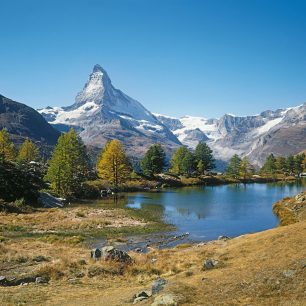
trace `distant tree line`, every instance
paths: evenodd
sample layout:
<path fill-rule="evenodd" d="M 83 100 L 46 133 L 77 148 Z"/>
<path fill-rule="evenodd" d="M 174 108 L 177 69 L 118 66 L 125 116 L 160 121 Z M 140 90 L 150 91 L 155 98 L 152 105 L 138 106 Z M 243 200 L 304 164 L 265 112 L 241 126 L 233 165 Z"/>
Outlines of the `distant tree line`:
<path fill-rule="evenodd" d="M 87 181 L 99 179 L 107 182 L 110 186 L 117 188 L 132 178 L 142 175 L 148 178 L 153 178 L 159 174 L 167 172 L 173 175 L 191 177 L 199 177 L 210 173 L 215 167 L 215 159 L 209 146 L 204 142 L 200 142 L 193 151 L 184 146 L 179 147 L 167 161 L 165 152 L 160 144 L 154 144 L 149 148 L 140 162 L 140 173 L 135 173 L 122 145 L 119 140 L 110 140 L 101 151 L 97 160 L 96 165 L 92 165 L 85 146 L 75 130 L 72 129 L 60 136 L 49 161 L 43 162 L 39 149 L 31 140 L 26 139 L 17 150 L 10 137 L 9 133 L 5 130 L 0 130 L 0 198 L 10 201 L 22 198 L 28 203 L 36 199 L 40 189 L 47 188 L 62 197 L 81 197 Z M 285 175 L 295 175 L 306 171 L 306 159 L 305 154 L 285 157 L 275 157 L 271 153 L 267 158 L 263 166 L 257 173 L 273 177 L 280 174 Z M 236 154 L 229 160 L 225 175 L 232 178 L 248 180 L 256 173 L 255 168 L 249 161 L 247 156 L 241 158 Z"/>
<path fill-rule="evenodd" d="M 272 154 L 271 154 L 267 157 L 265 162 L 263 166 L 260 171 L 260 173 L 265 174 L 272 175 L 274 176 L 278 174 L 285 175 L 298 175 L 303 172 L 306 172 L 306 155 L 303 153 L 294 156 L 290 155 L 287 157 L 280 156 L 276 157 Z"/>

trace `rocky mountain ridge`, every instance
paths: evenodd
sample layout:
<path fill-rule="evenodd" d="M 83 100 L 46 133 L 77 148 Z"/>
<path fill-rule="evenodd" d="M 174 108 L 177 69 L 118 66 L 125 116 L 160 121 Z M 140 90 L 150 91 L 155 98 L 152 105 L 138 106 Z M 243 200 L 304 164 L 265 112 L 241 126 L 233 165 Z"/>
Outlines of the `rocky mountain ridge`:
<path fill-rule="evenodd" d="M 171 130 L 182 143 L 193 149 L 199 141 L 206 141 L 213 150 L 217 158 L 226 161 L 234 154 L 241 156 L 248 156 L 255 165 L 261 166 L 264 160 L 268 154 L 283 155 L 296 154 L 305 149 L 306 145 L 306 103 L 299 106 L 285 109 L 279 109 L 275 111 L 264 111 L 258 115 L 242 117 L 226 114 L 219 119 L 209 119 L 198 117 L 185 116 L 181 118 L 176 118 L 155 114 L 157 118 Z"/>
<path fill-rule="evenodd" d="M 153 143 L 162 143 L 169 150 L 173 150 L 181 144 L 173 133 L 139 102 L 133 99 L 114 87 L 106 71 L 100 65 L 95 65 L 91 74 L 83 89 L 78 93 L 75 99 L 75 103 L 68 107 L 49 107 L 38 110 L 46 119 L 58 129 L 63 131 L 73 127 L 78 131 L 85 144 L 95 146 L 101 148 L 109 139 L 118 139 L 122 141 L 130 155 L 141 156 L 148 148 Z"/>
<path fill-rule="evenodd" d="M 182 144 L 194 149 L 200 140 L 207 142 L 213 150 L 217 159 L 228 161 L 233 154 L 237 154 L 241 157 L 247 155 L 255 165 L 261 166 L 267 155 L 271 153 L 278 155 L 296 154 L 306 148 L 306 103 L 296 107 L 272 111 L 268 110 L 257 115 L 241 117 L 227 114 L 218 119 L 210 119 L 199 117 L 185 116 L 181 118 L 176 118 L 158 114 L 153 114 L 140 103 L 114 87 L 106 71 L 100 65 L 95 65 L 83 89 L 77 94 L 74 104 L 68 107 L 49 107 L 38 110 L 52 125 L 61 131 L 74 127 L 79 133 L 85 144 L 101 148 L 107 141 L 114 138 L 122 141 L 130 156 L 141 157 L 152 143 L 161 143 L 169 153 Z"/>

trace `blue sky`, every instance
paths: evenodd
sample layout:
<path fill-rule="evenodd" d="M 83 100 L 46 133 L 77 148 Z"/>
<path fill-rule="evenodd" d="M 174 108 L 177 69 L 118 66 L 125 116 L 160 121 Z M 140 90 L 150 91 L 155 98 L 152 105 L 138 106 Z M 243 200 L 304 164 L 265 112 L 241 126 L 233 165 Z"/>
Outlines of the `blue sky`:
<path fill-rule="evenodd" d="M 255 114 L 263 110 L 293 106 L 306 102 L 306 0 L 210 0 L 111 0 L 107 1 L 81 0 L 44 1 L 40 0 L 0 0 L 0 94 L 37 108 L 49 105 L 60 106 L 72 104 L 77 93 L 83 86 L 94 64 L 99 63 L 107 70 L 115 86 L 139 101 L 151 111 L 175 116 L 190 115 L 210 117 L 218 117 L 228 112 L 240 115 Z"/>

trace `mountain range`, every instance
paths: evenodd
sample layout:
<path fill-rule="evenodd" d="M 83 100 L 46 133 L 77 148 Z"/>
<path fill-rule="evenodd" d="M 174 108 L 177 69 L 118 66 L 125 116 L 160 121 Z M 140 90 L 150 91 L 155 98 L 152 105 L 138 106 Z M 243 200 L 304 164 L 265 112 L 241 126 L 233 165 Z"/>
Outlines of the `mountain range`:
<path fill-rule="evenodd" d="M 241 156 L 248 156 L 250 161 L 255 165 L 261 166 L 269 153 L 286 156 L 292 154 L 297 154 L 306 148 L 306 103 L 299 106 L 285 109 L 279 109 L 275 111 L 265 111 L 257 115 L 241 117 L 227 114 L 218 119 L 207 119 L 199 117 L 193 117 L 187 116 L 180 118 L 174 118 L 156 114 L 156 117 L 172 131 L 182 143 L 193 149 L 199 141 L 205 141 L 213 150 L 216 158 L 227 162 L 235 153 Z"/>
<path fill-rule="evenodd" d="M 48 107 L 38 110 L 39 114 L 31 108 L 0 95 L 0 128 L 5 127 L 16 136 L 29 137 L 36 141 L 52 145 L 56 142 L 60 132 L 66 131 L 72 127 L 76 129 L 86 145 L 92 148 L 102 148 L 107 141 L 113 139 L 119 139 L 124 145 L 130 157 L 137 158 L 141 157 L 151 144 L 156 143 L 162 144 L 168 155 L 181 145 L 185 145 L 194 150 L 199 141 L 205 141 L 212 149 L 217 160 L 228 161 L 232 155 L 247 156 L 254 165 L 261 166 L 268 154 L 283 155 L 296 154 L 306 149 L 306 103 L 299 106 L 283 109 L 265 111 L 257 115 L 243 117 L 226 114 L 220 118 L 209 118 L 186 116 L 178 118 L 152 113 L 139 102 L 114 87 L 106 71 L 100 65 L 95 65 L 84 87 L 76 96 L 74 103 L 69 106 L 61 107 Z"/>

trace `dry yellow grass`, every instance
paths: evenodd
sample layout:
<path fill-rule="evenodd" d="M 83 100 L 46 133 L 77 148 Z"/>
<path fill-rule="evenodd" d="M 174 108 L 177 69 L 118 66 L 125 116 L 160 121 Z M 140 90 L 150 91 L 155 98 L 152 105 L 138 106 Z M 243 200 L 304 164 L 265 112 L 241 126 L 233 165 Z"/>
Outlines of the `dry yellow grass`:
<path fill-rule="evenodd" d="M 273 205 L 273 210 L 280 220 L 280 225 L 287 225 L 295 223 L 299 221 L 306 220 L 306 192 L 302 192 L 304 193 L 301 193 L 295 197 L 289 198 L 285 198 L 277 202 Z"/>
<path fill-rule="evenodd" d="M 0 214 L 1 221 L 0 224 L 1 228 L 16 226 L 24 228 L 28 231 L 35 233 L 44 232 L 50 232 L 70 230 L 98 230 L 105 227 L 111 227 L 142 226 L 146 224 L 146 222 L 130 217 L 126 215 L 124 209 L 104 209 L 85 207 L 73 207 L 69 208 L 59 209 L 55 208 L 46 210 L 47 209 L 40 209 L 33 213 L 25 214 L 6 214 L 4 213 Z"/>
<path fill-rule="evenodd" d="M 0 305 L 122 305 L 128 303 L 135 292 L 141 289 L 149 288 L 152 281 L 159 275 L 167 279 L 169 284 L 165 291 L 171 292 L 180 297 L 180 305 L 305 305 L 306 297 L 306 221 L 283 227 L 278 228 L 259 233 L 243 236 L 227 241 L 216 241 L 201 245 L 194 245 L 159 251 L 153 250 L 148 254 L 141 254 L 131 253 L 136 263 L 127 267 L 102 261 L 94 262 L 89 258 L 89 250 L 80 244 L 73 245 L 58 241 L 56 245 L 51 243 L 27 238 L 9 240 L 1 243 L 0 252 L 0 274 L 15 275 L 43 274 L 51 277 L 50 283 L 46 285 L 29 284 L 28 286 L 8 287 L 0 287 Z M 220 261 L 220 267 L 207 271 L 202 270 L 203 261 L 208 258 L 213 258 Z M 32 259 L 39 255 L 44 256 L 48 261 L 36 262 Z M 293 275 L 288 277 L 283 273 L 288 270 L 293 271 Z M 150 305 L 153 299 L 149 299 L 139 305 Z"/>

